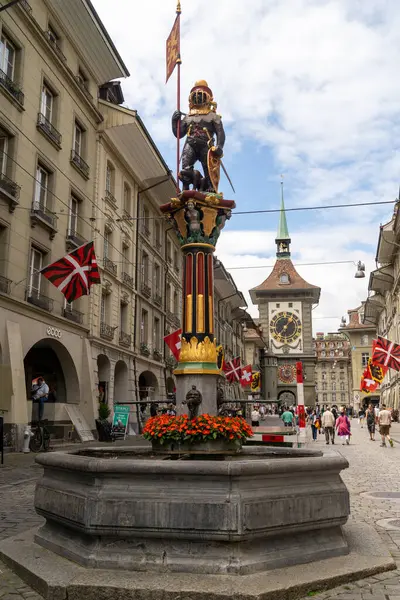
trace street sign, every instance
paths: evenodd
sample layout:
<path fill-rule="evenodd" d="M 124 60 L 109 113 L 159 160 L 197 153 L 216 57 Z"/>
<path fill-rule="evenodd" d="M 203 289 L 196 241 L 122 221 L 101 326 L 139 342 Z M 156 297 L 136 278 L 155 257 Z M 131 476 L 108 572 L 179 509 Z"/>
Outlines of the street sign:
<path fill-rule="evenodd" d="M 128 427 L 130 408 L 129 406 L 115 405 L 114 410 L 112 426 L 113 434 L 125 439 Z"/>

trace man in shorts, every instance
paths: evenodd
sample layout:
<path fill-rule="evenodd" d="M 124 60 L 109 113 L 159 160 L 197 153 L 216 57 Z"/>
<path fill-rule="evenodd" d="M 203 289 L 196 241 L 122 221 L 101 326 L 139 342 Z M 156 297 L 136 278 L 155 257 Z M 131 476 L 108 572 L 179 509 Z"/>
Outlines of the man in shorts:
<path fill-rule="evenodd" d="M 393 447 L 393 441 L 390 437 L 391 417 L 391 412 L 386 407 L 386 405 L 382 404 L 378 417 L 379 430 L 382 440 L 381 446 L 384 447 L 386 446 L 386 437 L 391 447 Z"/>

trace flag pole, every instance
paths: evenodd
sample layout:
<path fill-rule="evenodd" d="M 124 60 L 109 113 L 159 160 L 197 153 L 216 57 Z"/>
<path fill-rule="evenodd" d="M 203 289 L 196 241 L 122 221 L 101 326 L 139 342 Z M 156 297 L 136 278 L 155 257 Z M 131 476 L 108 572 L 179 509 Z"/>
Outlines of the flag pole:
<path fill-rule="evenodd" d="M 179 51 L 178 56 L 176 61 L 177 67 L 177 111 L 181 112 L 180 111 L 180 103 L 181 71 L 181 67 L 180 42 L 180 22 L 179 23 Z M 180 154 L 180 138 L 181 122 L 180 117 L 177 124 L 177 140 L 176 163 L 176 175 L 177 189 L 178 193 L 180 192 L 179 183 L 179 176 Z M 180 0 L 178 0 L 176 9 L 177 17 L 180 21 L 181 9 L 181 5 Z"/>

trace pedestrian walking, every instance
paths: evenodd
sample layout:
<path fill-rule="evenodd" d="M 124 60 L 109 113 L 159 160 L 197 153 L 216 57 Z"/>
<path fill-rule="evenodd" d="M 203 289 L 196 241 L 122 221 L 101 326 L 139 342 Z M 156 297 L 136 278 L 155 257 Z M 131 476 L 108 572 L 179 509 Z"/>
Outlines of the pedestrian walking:
<path fill-rule="evenodd" d="M 251 417 L 252 427 L 257 427 L 259 426 L 260 418 L 260 413 L 258 409 L 254 406 L 253 405 L 253 409 L 251 413 Z"/>
<path fill-rule="evenodd" d="M 286 409 L 282 414 L 281 418 L 284 423 L 284 426 L 287 427 L 292 427 L 293 425 L 294 415 L 292 411 L 288 409 Z"/>
<path fill-rule="evenodd" d="M 311 426 L 312 434 L 313 441 L 317 441 L 318 430 L 319 424 L 319 417 L 316 412 L 316 410 L 313 410 L 311 414 L 309 415 L 308 420 Z"/>
<path fill-rule="evenodd" d="M 369 404 L 368 408 L 366 412 L 366 420 L 367 426 L 371 441 L 375 441 L 375 428 L 376 418 L 374 408 L 372 404 Z"/>
<path fill-rule="evenodd" d="M 359 423 L 361 428 L 363 428 L 365 419 L 365 410 L 363 406 L 359 411 L 358 414 Z"/>
<path fill-rule="evenodd" d="M 346 413 L 344 408 L 342 408 L 339 416 L 336 422 L 336 427 L 338 435 L 342 441 L 342 445 L 349 444 L 350 437 L 351 433 L 351 428 L 350 421 Z"/>
<path fill-rule="evenodd" d="M 393 441 L 390 436 L 391 418 L 391 411 L 387 409 L 385 404 L 381 404 L 381 409 L 378 416 L 379 431 L 382 440 L 381 444 L 381 448 L 386 446 L 386 437 L 391 447 L 393 447 Z"/>
<path fill-rule="evenodd" d="M 325 433 L 326 444 L 329 445 L 330 441 L 334 444 L 335 430 L 335 426 L 336 420 L 332 412 L 327 407 L 324 411 L 322 418 L 322 428 L 324 429 Z"/>

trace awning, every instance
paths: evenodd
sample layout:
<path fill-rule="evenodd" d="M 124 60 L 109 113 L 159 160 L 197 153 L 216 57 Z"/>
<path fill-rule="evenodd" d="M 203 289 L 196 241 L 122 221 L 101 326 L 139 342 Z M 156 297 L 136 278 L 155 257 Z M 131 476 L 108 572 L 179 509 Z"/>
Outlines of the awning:
<path fill-rule="evenodd" d="M 381 226 L 379 235 L 376 258 L 377 262 L 383 265 L 392 263 L 393 256 L 397 251 L 395 243 L 395 234 L 393 230 L 393 219 L 388 223 Z"/>
<path fill-rule="evenodd" d="M 369 324 L 376 325 L 380 314 L 385 308 L 385 302 L 383 297 L 379 294 L 375 294 L 368 298 L 365 304 L 364 309 L 364 316 L 363 320 L 364 324 Z"/>
<path fill-rule="evenodd" d="M 370 276 L 369 285 L 368 289 L 377 293 L 382 294 L 386 291 L 388 291 L 392 288 L 394 280 L 393 273 L 393 267 L 390 265 L 386 265 L 371 272 Z"/>

